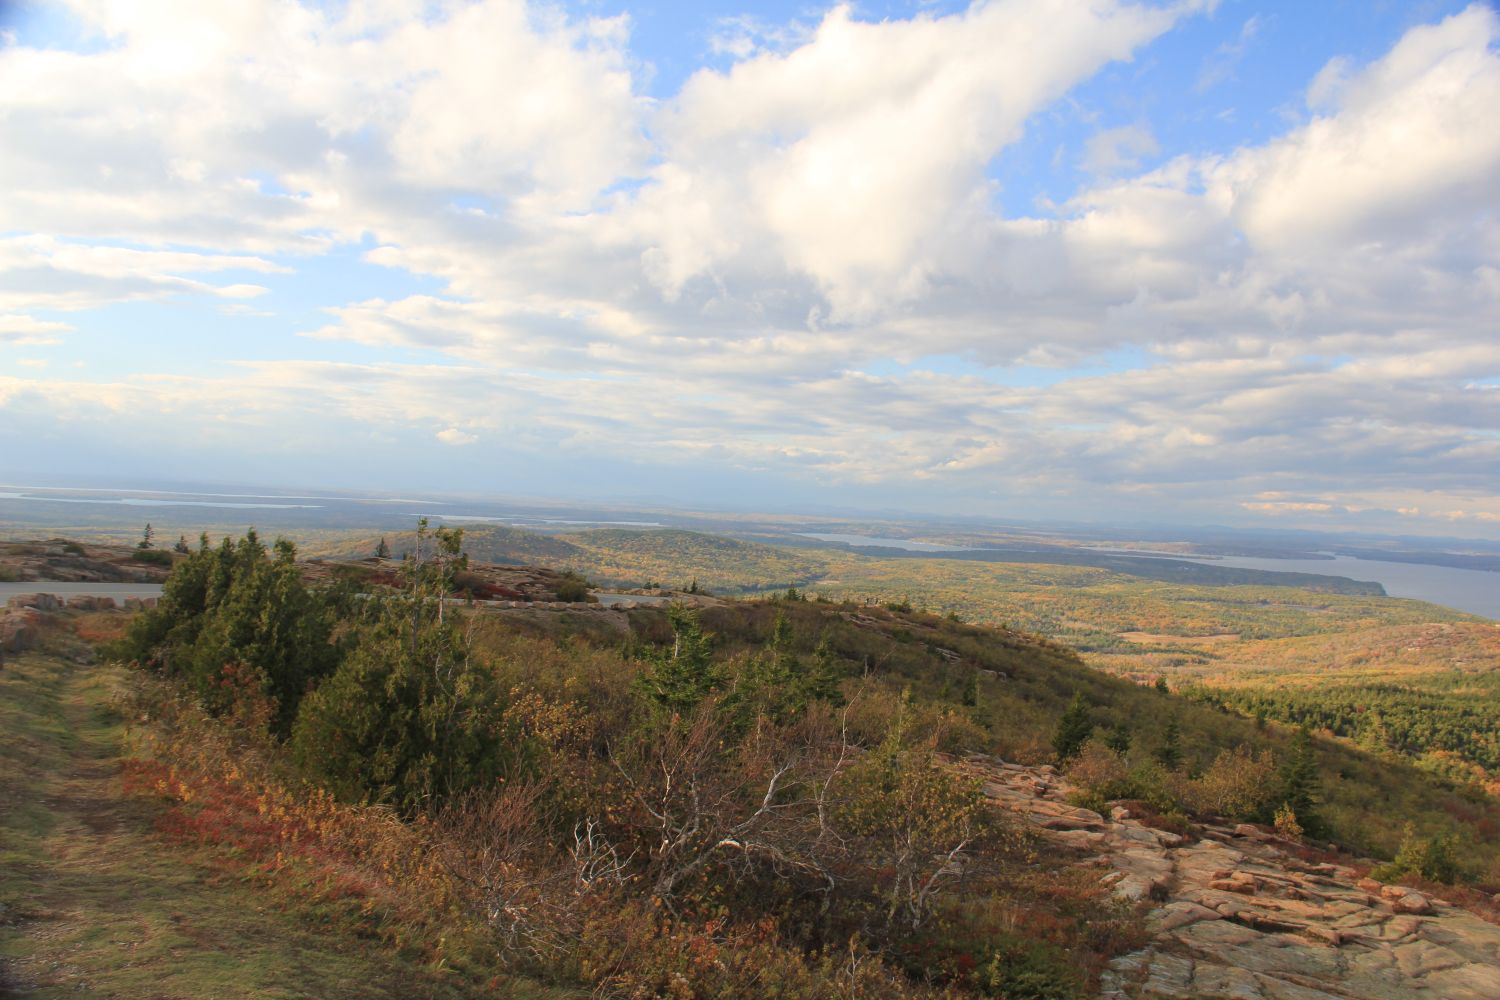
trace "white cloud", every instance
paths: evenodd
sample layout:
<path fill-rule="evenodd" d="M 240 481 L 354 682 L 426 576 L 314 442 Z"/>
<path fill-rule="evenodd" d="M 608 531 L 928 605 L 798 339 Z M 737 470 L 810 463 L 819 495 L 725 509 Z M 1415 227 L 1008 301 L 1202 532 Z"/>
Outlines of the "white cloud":
<path fill-rule="evenodd" d="M 451 446 L 462 446 L 475 444 L 479 441 L 479 437 L 454 427 L 450 427 L 438 432 L 435 436 L 441 443 Z"/>
<path fill-rule="evenodd" d="M 1015 2 L 977 3 L 963 14 L 901 22 L 861 23 L 843 6 L 833 9 L 806 43 L 788 52 L 762 52 L 724 72 L 700 70 L 664 110 L 660 125 L 666 160 L 635 205 L 634 225 L 648 241 L 648 274 L 670 297 L 690 278 L 751 268 L 789 269 L 815 280 L 835 319 L 862 319 L 923 295 L 940 273 L 959 267 L 981 239 L 993 191 L 982 170 L 1004 146 L 1019 137 L 1025 119 L 1111 60 L 1122 59 L 1173 24 L 1176 11 L 1111 4 L 1042 6 Z"/>
<path fill-rule="evenodd" d="M 34 346 L 55 345 L 61 341 L 57 335 L 72 329 L 71 325 L 57 321 L 42 321 L 25 314 L 0 314 L 0 344 L 8 344 L 18 346 Z"/>
<path fill-rule="evenodd" d="M 1367 67 L 1335 59 L 1307 86 L 1308 117 L 1262 145 L 1176 158 L 1142 175 L 1136 163 L 1158 151 L 1148 122 L 1099 133 L 1089 145 L 1095 180 L 1052 214 L 1003 219 L 987 172 L 1036 115 L 1109 62 L 1128 59 L 1193 8 L 1097 3 L 980 2 L 958 15 L 868 22 L 839 6 L 814 26 L 735 25 L 718 45 L 728 67 L 700 70 L 674 95 L 648 102 L 622 19 L 574 18 L 512 0 L 452 4 L 414 18 L 405 3 L 114 4 L 78 3 L 107 43 L 91 54 L 8 50 L 0 68 L 9 143 L 0 144 L 0 232 L 30 234 L 0 238 L 0 343 L 45 343 L 69 332 L 46 312 L 190 295 L 237 314 L 308 256 L 359 244 L 369 265 L 437 278 L 423 294 L 328 302 L 328 321 L 306 330 L 323 358 L 346 343 L 359 364 L 288 359 L 239 367 L 234 377 L 0 381 L 0 400 L 85 422 L 142 410 L 203 434 L 279 441 L 326 420 L 354 434 L 420 429 L 422 444 L 531 448 L 550 455 L 636 455 L 641 461 L 780 471 L 823 483 L 934 484 L 975 493 L 1252 498 L 1266 510 L 1326 502 L 1339 509 L 1483 510 L 1463 489 L 1500 494 L 1500 392 L 1492 316 L 1500 314 L 1500 139 L 1491 119 L 1500 101 L 1500 17 L 1481 5 L 1409 34 Z M 1045 387 L 1006 385 L 1005 364 L 1067 368 L 1124 347 L 1130 370 L 1053 377 Z M 366 363 L 414 349 L 452 364 Z"/>
<path fill-rule="evenodd" d="M 1310 95 L 1331 110 L 1264 148 L 1235 157 L 1210 173 L 1209 184 L 1225 187 L 1236 203 L 1236 218 L 1253 241 L 1287 255 L 1321 254 L 1335 247 L 1428 238 L 1493 203 L 1500 169 L 1500 130 L 1480 126 L 1500 102 L 1500 62 L 1492 48 L 1500 34 L 1500 15 L 1478 4 L 1437 25 L 1415 27 L 1382 59 L 1343 82 L 1333 93 L 1324 70 Z"/>

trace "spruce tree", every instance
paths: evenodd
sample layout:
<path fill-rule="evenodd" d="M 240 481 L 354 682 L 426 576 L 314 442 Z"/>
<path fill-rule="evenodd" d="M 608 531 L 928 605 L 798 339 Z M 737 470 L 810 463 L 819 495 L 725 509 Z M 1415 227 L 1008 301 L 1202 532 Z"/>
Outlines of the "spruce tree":
<path fill-rule="evenodd" d="M 842 705 L 844 701 L 840 685 L 843 675 L 838 663 L 837 657 L 830 646 L 825 635 L 814 649 L 812 666 L 806 673 L 806 685 L 808 698 L 830 702 L 836 706 Z"/>
<path fill-rule="evenodd" d="M 1081 693 L 1076 693 L 1069 707 L 1060 719 L 1053 738 L 1053 745 L 1060 762 L 1066 762 L 1074 758 L 1092 735 L 1093 727 L 1088 707 Z"/>
<path fill-rule="evenodd" d="M 1287 760 L 1281 770 L 1281 797 L 1284 804 L 1291 809 L 1301 827 L 1316 838 L 1324 835 L 1323 823 L 1315 811 L 1319 795 L 1319 771 L 1308 726 L 1303 725 L 1297 731 Z"/>
<path fill-rule="evenodd" d="M 685 714 L 697 706 L 699 702 L 722 686 L 723 677 L 711 661 L 711 640 L 703 630 L 698 611 L 674 604 L 669 610 L 668 615 L 674 636 L 671 648 L 653 656 L 647 669 L 638 676 L 637 687 L 644 697 L 672 713 Z"/>
<path fill-rule="evenodd" d="M 1176 717 L 1172 716 L 1168 720 L 1163 730 L 1162 737 L 1162 742 L 1155 752 L 1155 759 L 1165 768 L 1170 771 L 1177 771 L 1182 767 L 1181 734 L 1180 726 Z"/>
<path fill-rule="evenodd" d="M 1117 723 L 1110 731 L 1105 740 L 1106 746 L 1122 757 L 1128 753 L 1132 744 L 1132 737 L 1128 728 L 1122 723 Z"/>

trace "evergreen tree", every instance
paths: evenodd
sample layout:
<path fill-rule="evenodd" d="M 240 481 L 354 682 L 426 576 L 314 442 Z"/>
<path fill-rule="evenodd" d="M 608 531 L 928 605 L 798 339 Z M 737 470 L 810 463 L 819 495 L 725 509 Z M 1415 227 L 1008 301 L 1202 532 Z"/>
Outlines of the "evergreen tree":
<path fill-rule="evenodd" d="M 836 706 L 842 705 L 844 701 L 840 685 L 843 675 L 836 655 L 831 648 L 825 635 L 820 640 L 813 653 L 813 664 L 806 674 L 806 685 L 808 698 L 830 702 Z"/>
<path fill-rule="evenodd" d="M 961 695 L 961 704 L 967 707 L 977 707 L 979 700 L 979 675 L 977 669 L 970 669 L 965 678 L 964 685 Z"/>
<path fill-rule="evenodd" d="M 295 548 L 286 540 L 277 541 L 273 558 L 252 528 L 239 542 L 226 537 L 217 549 L 209 548 L 206 536 L 201 537 L 198 551 L 179 561 L 166 581 L 158 606 L 136 617 L 115 653 L 189 682 L 212 712 L 228 710 L 233 693 L 222 684 L 225 668 L 235 664 L 249 671 L 276 706 L 272 727 L 279 735 L 288 732 L 300 701 L 310 686 L 333 671 L 341 653 L 332 639 L 336 614 L 327 594 L 308 591 L 295 564 Z"/>
<path fill-rule="evenodd" d="M 811 702 L 818 700 L 841 703 L 842 699 L 839 683 L 841 677 L 836 658 L 824 638 L 816 648 L 811 665 L 805 664 L 796 653 L 791 625 L 784 612 L 778 611 L 763 652 L 750 660 L 742 671 L 736 701 L 753 712 L 761 712 L 778 722 L 785 722 L 804 711 Z"/>
<path fill-rule="evenodd" d="M 333 675 L 306 698 L 293 730 L 292 747 L 298 762 L 346 800 L 389 803 L 408 816 L 431 811 L 451 796 L 492 781 L 518 761 L 517 749 L 502 737 L 504 705 L 493 671 L 471 661 L 465 638 L 452 620 L 440 620 L 435 591 L 385 597 L 375 622 L 362 628 L 359 642 Z"/>
<path fill-rule="evenodd" d="M 722 687 L 723 677 L 711 660 L 712 641 L 703 631 L 698 611 L 674 604 L 667 613 L 674 637 L 670 649 L 651 656 L 647 669 L 637 677 L 637 689 L 648 699 L 669 712 L 685 715 L 707 696 Z"/>
<path fill-rule="evenodd" d="M 1132 739 L 1129 729 L 1122 723 L 1117 723 L 1110 731 L 1105 740 L 1106 745 L 1116 753 L 1123 757 L 1129 752 L 1132 744 Z"/>
<path fill-rule="evenodd" d="M 1092 734 L 1093 728 L 1088 707 L 1081 693 L 1076 693 L 1069 707 L 1060 719 L 1053 738 L 1053 745 L 1060 761 L 1067 762 L 1077 755 Z"/>
<path fill-rule="evenodd" d="M 191 550 L 185 537 L 181 535 L 173 547 L 174 552 L 181 554 L 190 554 Z"/>
<path fill-rule="evenodd" d="M 148 522 L 144 528 L 141 541 L 137 545 L 137 549 L 142 551 L 151 549 L 153 545 L 152 541 L 154 533 L 152 525 Z"/>
<path fill-rule="evenodd" d="M 391 554 L 389 546 L 386 537 L 381 537 L 374 553 L 375 558 L 382 559 L 389 559 Z"/>
<path fill-rule="evenodd" d="M 445 800 L 520 767 L 524 748 L 503 737 L 504 704 L 494 672 L 471 658 L 467 638 L 445 609 L 455 572 L 463 566 L 461 529 L 440 528 L 429 537 L 426 518 L 419 521 L 414 556 L 403 564 L 404 586 L 401 592 L 365 602 L 367 622 L 358 630 L 357 644 L 331 677 L 305 699 L 292 735 L 293 752 L 301 765 L 346 799 L 389 803 L 408 815 L 432 811 Z"/>
<path fill-rule="evenodd" d="M 1309 727 L 1302 725 L 1294 737 L 1290 753 L 1281 770 L 1281 800 L 1294 813 L 1299 824 L 1310 836 L 1321 837 L 1325 834 L 1322 822 L 1316 811 L 1320 788 L 1319 772 Z"/>
<path fill-rule="evenodd" d="M 1155 752 L 1155 759 L 1165 768 L 1170 771 L 1177 771 L 1182 767 L 1181 736 L 1180 726 L 1176 716 L 1171 716 L 1163 729 L 1162 742 Z"/>

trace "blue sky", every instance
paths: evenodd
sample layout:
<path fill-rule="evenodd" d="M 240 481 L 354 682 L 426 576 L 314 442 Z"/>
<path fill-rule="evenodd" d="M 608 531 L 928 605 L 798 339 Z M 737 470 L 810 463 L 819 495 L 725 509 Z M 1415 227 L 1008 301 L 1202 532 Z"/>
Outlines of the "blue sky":
<path fill-rule="evenodd" d="M 1491 121 L 1500 90 L 1499 19 L 1491 5 L 1452 3 L 872 3 L 853 6 L 361 0 L 332 4 L 79 0 L 9 5 L 0 31 L 0 443 L 14 472 L 38 480 L 124 474 L 314 487 L 446 489 L 715 503 L 848 504 L 1032 517 L 1168 519 L 1500 536 L 1500 345 L 1500 141 Z"/>

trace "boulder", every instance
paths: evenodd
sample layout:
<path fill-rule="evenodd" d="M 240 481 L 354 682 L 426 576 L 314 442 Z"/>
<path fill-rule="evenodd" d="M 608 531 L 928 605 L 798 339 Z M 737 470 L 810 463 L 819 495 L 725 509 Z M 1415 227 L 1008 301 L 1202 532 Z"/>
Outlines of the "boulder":
<path fill-rule="evenodd" d="M 38 594 L 18 595 L 11 598 L 7 603 L 9 608 L 33 608 L 37 610 L 46 612 L 55 611 L 61 607 L 61 603 L 57 597 L 51 594 L 37 593 Z"/>
<path fill-rule="evenodd" d="M 1419 915 L 1431 914 L 1433 908 L 1429 899 L 1420 893 L 1410 892 L 1390 902 L 1395 913 Z"/>
<path fill-rule="evenodd" d="M 108 596 L 76 595 L 66 599 L 66 605 L 69 609 L 94 611 L 115 609 L 116 605 L 115 599 Z"/>
<path fill-rule="evenodd" d="M 44 614 L 30 607 L 8 609 L 0 613 L 0 650 L 7 652 L 21 652 L 34 648 L 40 640 L 41 626 L 45 618 Z"/>

